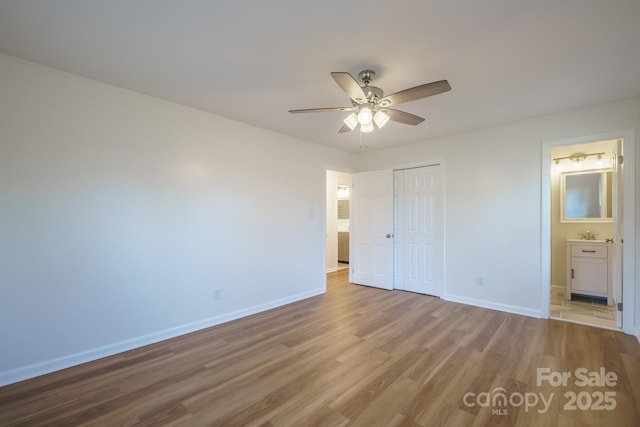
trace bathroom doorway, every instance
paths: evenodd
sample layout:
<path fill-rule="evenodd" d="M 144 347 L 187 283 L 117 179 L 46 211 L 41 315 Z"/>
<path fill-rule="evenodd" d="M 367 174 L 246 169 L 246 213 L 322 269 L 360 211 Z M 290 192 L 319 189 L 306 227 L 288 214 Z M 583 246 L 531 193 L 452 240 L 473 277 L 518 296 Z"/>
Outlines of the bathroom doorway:
<path fill-rule="evenodd" d="M 551 318 L 619 330 L 622 325 L 622 293 L 622 208 L 623 175 L 620 170 L 619 157 L 622 152 L 622 139 L 612 138 L 583 143 L 555 146 L 550 148 L 550 241 L 550 278 L 549 313 Z"/>

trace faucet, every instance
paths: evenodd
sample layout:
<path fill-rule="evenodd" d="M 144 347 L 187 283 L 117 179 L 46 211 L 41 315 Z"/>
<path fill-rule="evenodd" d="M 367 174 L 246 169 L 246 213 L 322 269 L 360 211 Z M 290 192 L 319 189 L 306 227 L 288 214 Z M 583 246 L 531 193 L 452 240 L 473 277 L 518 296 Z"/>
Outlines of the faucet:
<path fill-rule="evenodd" d="M 599 235 L 595 233 L 593 233 L 589 230 L 588 229 L 585 233 L 581 234 L 578 234 L 585 240 L 595 240 L 595 236 Z"/>

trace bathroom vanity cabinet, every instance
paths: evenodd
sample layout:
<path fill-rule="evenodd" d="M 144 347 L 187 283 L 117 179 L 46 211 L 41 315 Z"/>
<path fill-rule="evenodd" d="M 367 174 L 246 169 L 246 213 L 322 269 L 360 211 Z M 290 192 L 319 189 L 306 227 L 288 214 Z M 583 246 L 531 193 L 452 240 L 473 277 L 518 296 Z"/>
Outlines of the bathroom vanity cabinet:
<path fill-rule="evenodd" d="M 603 240 L 587 240 L 569 239 L 567 243 L 567 288 L 566 297 L 570 300 L 573 294 L 606 298 L 608 306 L 613 304 L 613 263 L 614 245 Z"/>

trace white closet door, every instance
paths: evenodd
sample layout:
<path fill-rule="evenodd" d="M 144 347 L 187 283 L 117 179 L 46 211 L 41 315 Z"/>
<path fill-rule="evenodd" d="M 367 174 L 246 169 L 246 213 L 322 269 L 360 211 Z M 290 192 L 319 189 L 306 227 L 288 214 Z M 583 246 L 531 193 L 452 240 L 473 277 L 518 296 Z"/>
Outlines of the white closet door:
<path fill-rule="evenodd" d="M 402 170 L 402 177 L 400 186 L 401 194 L 398 200 L 401 204 L 401 240 L 402 286 L 404 290 L 437 296 L 443 296 L 443 183 L 441 165 Z"/>

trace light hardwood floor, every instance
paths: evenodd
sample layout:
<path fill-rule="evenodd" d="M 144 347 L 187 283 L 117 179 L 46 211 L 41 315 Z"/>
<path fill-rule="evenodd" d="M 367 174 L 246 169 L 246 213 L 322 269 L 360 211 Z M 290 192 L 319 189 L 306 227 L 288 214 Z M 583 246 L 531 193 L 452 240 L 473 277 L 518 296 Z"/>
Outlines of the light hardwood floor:
<path fill-rule="evenodd" d="M 327 294 L 177 338 L 23 382 L 0 388 L 0 426 L 68 425 L 297 426 L 640 426 L 640 345 L 635 338 L 618 332 L 552 320 L 542 320 L 473 307 L 402 291 L 388 291 L 348 284 L 346 270 L 329 274 Z M 581 368 L 598 373 L 601 368 L 618 376 L 615 385 L 576 386 L 576 370 Z M 566 385 L 553 386 L 546 380 L 538 385 L 538 368 L 571 373 Z M 574 411 L 571 407 L 571 392 L 577 397 Z M 508 399 L 501 407 L 500 392 Z"/>

